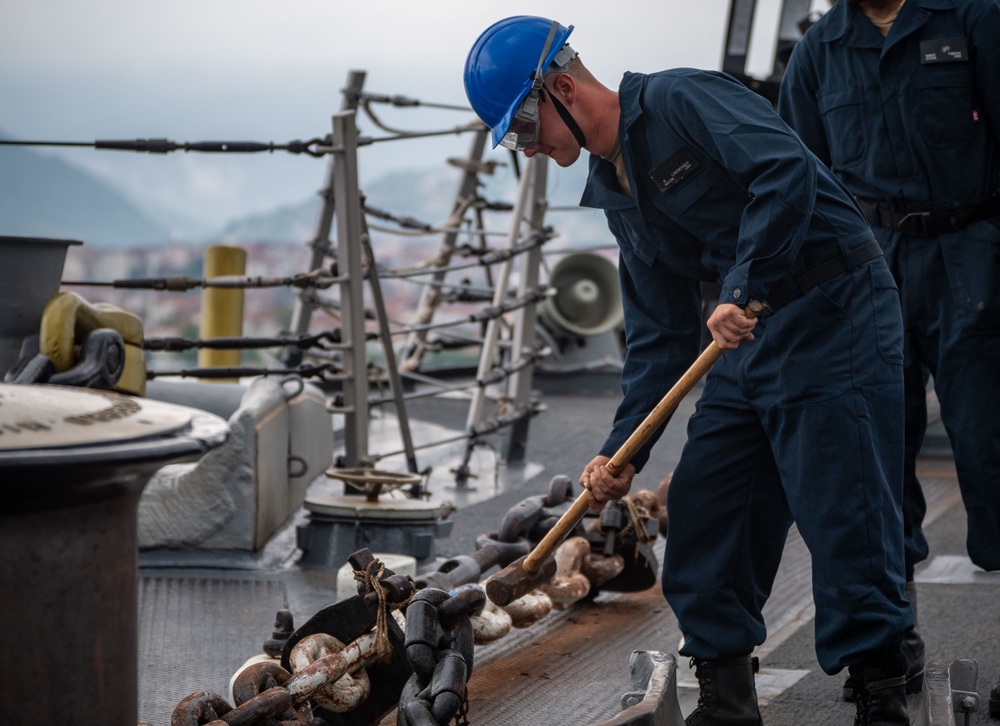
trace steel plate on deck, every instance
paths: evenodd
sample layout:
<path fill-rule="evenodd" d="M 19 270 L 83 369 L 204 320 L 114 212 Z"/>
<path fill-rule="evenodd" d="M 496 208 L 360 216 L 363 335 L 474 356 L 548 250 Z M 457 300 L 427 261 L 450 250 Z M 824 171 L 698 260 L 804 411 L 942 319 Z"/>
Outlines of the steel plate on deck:
<path fill-rule="evenodd" d="M 181 699 L 199 690 L 213 691 L 229 701 L 229 680 L 246 660 L 262 652 L 262 644 L 271 634 L 277 610 L 288 607 L 285 585 L 268 579 L 209 577 L 156 576 L 148 575 L 140 578 L 138 590 L 139 670 L 139 719 L 153 726 L 168 726 L 172 712 Z"/>

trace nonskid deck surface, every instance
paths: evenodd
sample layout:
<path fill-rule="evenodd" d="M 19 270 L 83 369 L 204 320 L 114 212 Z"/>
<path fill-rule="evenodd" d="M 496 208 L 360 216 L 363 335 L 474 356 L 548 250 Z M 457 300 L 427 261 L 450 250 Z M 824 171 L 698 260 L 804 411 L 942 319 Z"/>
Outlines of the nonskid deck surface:
<path fill-rule="evenodd" d="M 292 523 L 277 539 L 264 566 L 229 569 L 143 568 L 140 586 L 140 721 L 166 726 L 176 701 L 197 690 L 213 690 L 226 697 L 231 674 L 269 638 L 275 609 L 287 605 L 299 624 L 336 598 L 336 573 L 300 569 L 281 561 L 280 548 L 293 549 Z M 676 653 L 681 634 L 657 586 L 638 593 L 602 593 L 592 602 L 581 602 L 488 645 L 477 646 L 475 667 L 469 683 L 469 722 L 480 726 L 530 724 L 591 724 L 611 718 L 620 710 L 619 699 L 629 688 L 629 656 L 634 649 Z M 1000 677 L 1000 576 L 975 571 L 964 555 L 964 516 L 952 462 L 948 457 L 923 458 L 920 473 L 929 505 L 927 530 L 933 556 L 917 570 L 921 622 L 930 660 L 977 659 L 981 709 L 971 717 L 971 724 L 998 723 L 987 716 L 988 693 Z M 501 467 L 483 453 L 469 491 L 436 481 L 434 496 L 451 496 L 457 504 L 451 536 L 436 543 L 439 559 L 472 552 L 477 535 L 494 530 L 506 511 L 524 498 L 545 492 L 550 478 L 558 473 L 574 477 L 602 440 L 618 399 L 613 395 L 550 395 L 545 412 L 532 422 L 525 464 Z M 770 726 L 796 726 L 852 723 L 854 708 L 839 699 L 844 673 L 830 678 L 818 668 L 812 645 L 813 620 L 809 553 L 793 528 L 772 595 L 765 610 L 770 637 L 758 651 L 762 669 L 756 683 L 764 721 Z M 674 468 L 683 443 L 684 421 L 693 408 L 693 397 L 684 401 L 635 486 L 655 489 L 661 476 Z M 685 659 L 678 656 L 678 698 L 685 715 L 697 704 L 697 687 Z M 427 415 L 427 426 L 461 426 L 461 408 L 438 403 Z M 920 699 L 912 697 L 910 718 L 915 717 Z M 662 537 L 653 549 L 662 561 Z M 396 718 L 390 713 L 381 723 L 391 726 Z"/>

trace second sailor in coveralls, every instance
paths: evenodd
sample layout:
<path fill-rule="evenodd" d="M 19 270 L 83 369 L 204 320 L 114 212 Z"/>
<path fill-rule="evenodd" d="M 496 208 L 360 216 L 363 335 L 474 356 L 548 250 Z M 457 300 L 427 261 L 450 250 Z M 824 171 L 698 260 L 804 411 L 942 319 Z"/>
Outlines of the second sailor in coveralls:
<path fill-rule="evenodd" d="M 518 16 L 496 22 L 476 40 L 465 65 L 465 89 L 475 111 L 492 129 L 494 142 L 531 155 L 541 153 L 568 167 L 587 149 L 592 155 L 582 205 L 604 210 L 619 247 L 627 351 L 622 376 L 623 397 L 608 439 L 580 476 L 595 509 L 628 493 L 633 476 L 647 462 L 651 440 L 616 479 L 608 474 L 604 464 L 697 356 L 700 337 L 700 281 L 721 282 L 721 297 L 707 327 L 725 354 L 708 375 L 667 497 L 670 519 L 661 585 L 685 637 L 681 653 L 693 658 L 703 693 L 687 724 L 760 724 L 751 653 L 767 636 L 761 610 L 767 600 L 790 526 L 795 522 L 812 555 L 818 661 L 830 675 L 848 667 L 859 688 L 859 724 L 908 724 L 901 639 L 914 623 L 904 592 L 902 517 L 902 334 L 898 292 L 871 230 L 847 191 L 762 100 L 728 75 L 687 69 L 624 76 L 616 93 L 596 80 L 566 42 L 572 30 L 545 18 Z M 743 312 L 748 305 L 762 316 L 752 321 Z"/>
<path fill-rule="evenodd" d="M 927 372 L 933 376 L 942 421 L 949 436 L 967 518 L 967 550 L 972 562 L 987 570 L 1000 570 L 1000 422 L 991 403 L 1000 399 L 1000 5 L 994 0 L 840 1 L 810 29 L 794 49 L 781 86 L 779 112 L 858 199 L 883 249 L 900 291 L 904 323 L 905 447 L 903 500 L 907 594 L 916 609 L 915 566 L 928 556 L 928 544 L 921 527 L 927 506 L 915 470 L 927 426 Z M 910 663 L 908 690 L 919 691 L 923 673 L 923 642 L 914 630 L 904 644 Z"/>

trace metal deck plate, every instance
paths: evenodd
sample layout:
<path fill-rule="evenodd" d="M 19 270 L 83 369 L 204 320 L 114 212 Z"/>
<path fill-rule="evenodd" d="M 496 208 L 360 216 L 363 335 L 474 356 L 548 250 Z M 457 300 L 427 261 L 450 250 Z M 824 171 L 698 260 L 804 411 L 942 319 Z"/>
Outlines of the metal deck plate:
<path fill-rule="evenodd" d="M 277 610 L 287 607 L 284 584 L 262 579 L 239 579 L 142 576 L 139 581 L 139 721 L 156 726 L 167 726 L 171 721 L 170 716 L 179 701 L 194 692 L 203 690 L 215 692 L 229 701 L 229 680 L 236 670 L 252 656 L 261 652 L 263 641 L 270 636 Z"/>

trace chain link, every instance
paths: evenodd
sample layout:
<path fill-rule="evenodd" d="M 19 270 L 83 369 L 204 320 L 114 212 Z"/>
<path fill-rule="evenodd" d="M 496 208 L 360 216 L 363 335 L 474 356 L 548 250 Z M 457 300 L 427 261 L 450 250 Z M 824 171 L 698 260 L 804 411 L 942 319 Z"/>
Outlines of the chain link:
<path fill-rule="evenodd" d="M 446 590 L 430 586 L 415 590 L 413 580 L 392 574 L 365 549 L 351 555 L 360 596 L 377 609 L 374 628 L 334 653 L 322 654 L 292 674 L 270 662 L 265 670 L 252 665 L 237 677 L 243 702 L 234 707 L 212 692 L 197 692 L 179 703 L 172 720 L 178 726 L 198 726 L 207 717 L 254 726 L 273 723 L 275 718 L 305 723 L 314 707 L 326 708 L 327 700 L 318 692 L 392 651 L 386 635 L 388 611 L 397 607 L 396 619 L 404 622 L 404 656 L 412 671 L 397 700 L 397 725 L 436 723 L 440 726 L 470 726 L 470 705 L 467 686 L 472 670 L 476 631 L 488 602 L 481 584 L 469 583 Z M 561 544 L 577 548 L 575 553 L 561 546 L 566 563 L 561 574 L 587 577 L 591 592 L 603 586 L 623 592 L 644 589 L 652 562 L 649 545 L 656 537 L 656 531 L 650 531 L 650 520 L 657 518 L 658 503 L 652 493 L 639 492 L 617 503 L 628 516 L 620 530 L 601 531 L 601 522 Z M 528 547 L 540 541 L 559 517 L 558 507 L 566 502 L 573 484 L 565 477 L 554 478 L 548 496 L 530 497 L 511 509 L 501 526 L 504 542 L 489 534 L 477 539 L 477 547 L 497 547 L 493 561 L 503 562 Z M 543 587 L 500 609 L 515 627 L 525 627 L 545 616 L 552 609 L 553 601 Z M 637 573 L 621 572 L 622 560 L 619 547 L 636 550 L 624 559 Z M 609 538 L 617 553 L 607 558 L 600 553 Z M 510 629 L 493 624 L 491 636 L 500 637 Z M 511 404 L 500 401 L 500 412 Z M 566 608 L 573 603 L 568 601 L 557 606 Z"/>
<path fill-rule="evenodd" d="M 469 722 L 468 718 L 469 708 L 468 694 L 467 692 L 463 695 L 459 709 L 454 718 L 454 722 L 455 726 L 469 726 Z"/>

